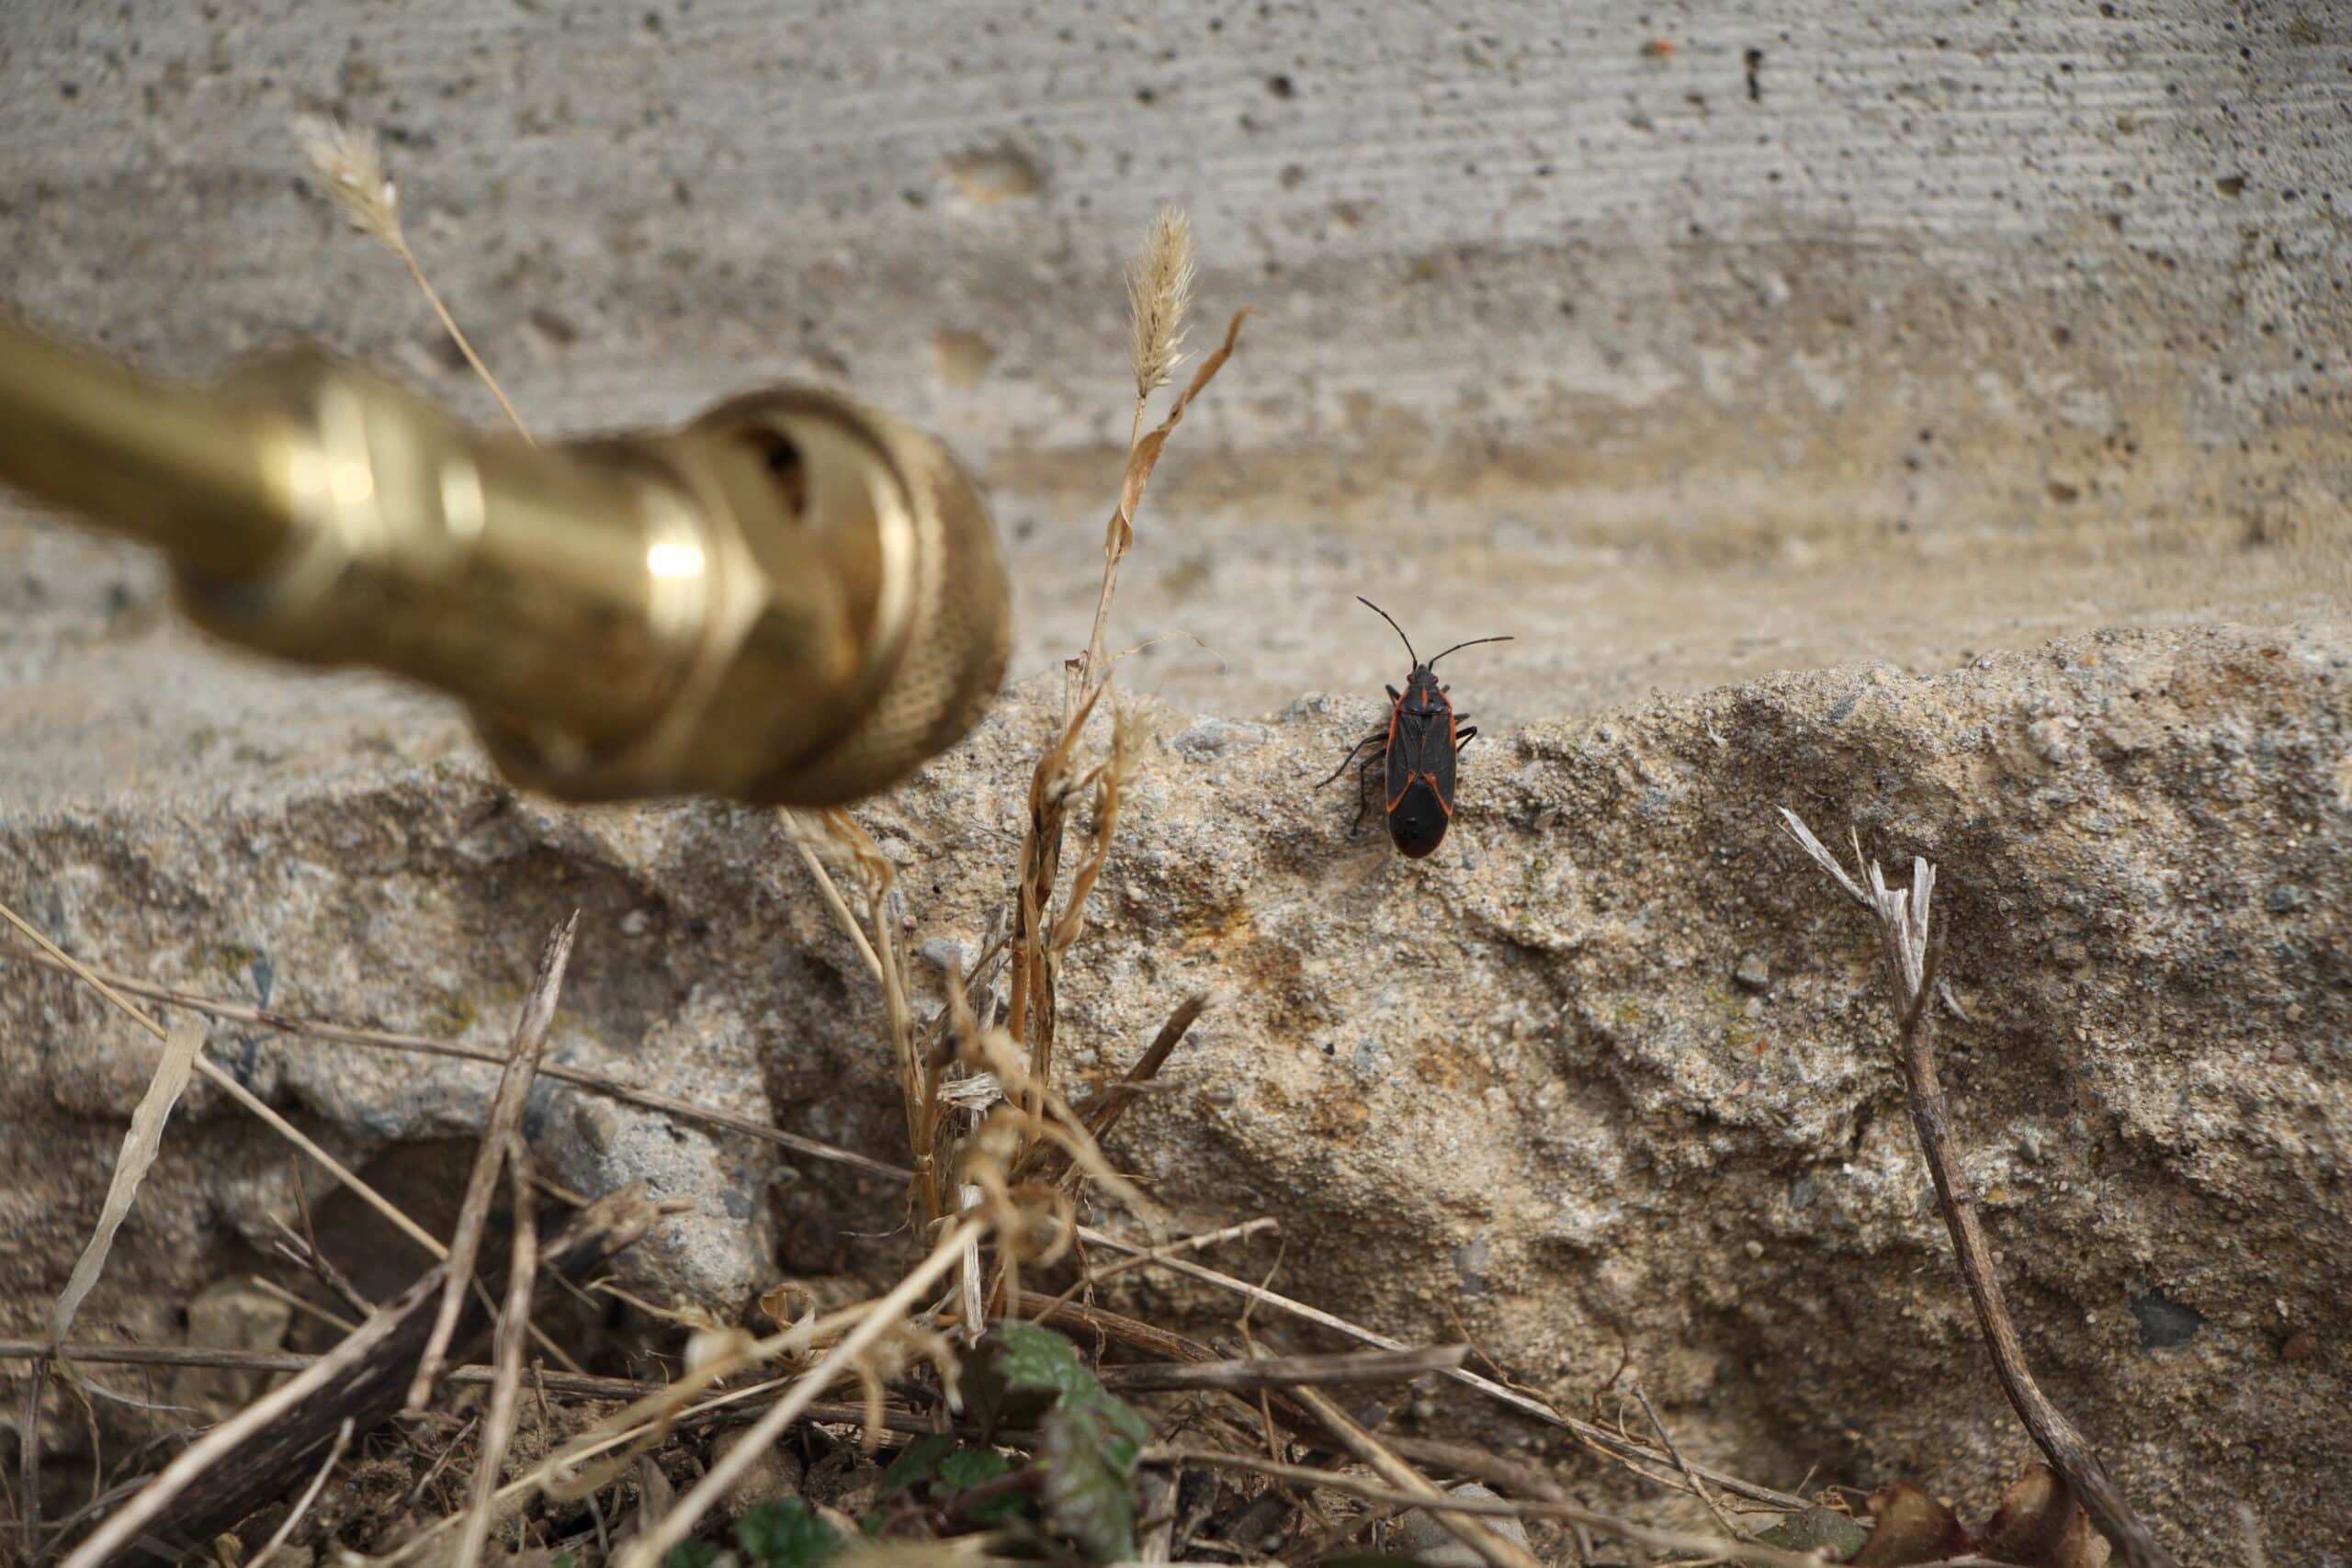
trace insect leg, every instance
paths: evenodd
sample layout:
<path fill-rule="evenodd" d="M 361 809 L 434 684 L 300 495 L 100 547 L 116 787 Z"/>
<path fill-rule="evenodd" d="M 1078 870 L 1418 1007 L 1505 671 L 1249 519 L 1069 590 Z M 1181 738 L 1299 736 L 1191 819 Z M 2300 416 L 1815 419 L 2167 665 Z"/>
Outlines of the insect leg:
<path fill-rule="evenodd" d="M 1458 730 L 1455 748 L 1457 754 L 1479 733 L 1476 727 L 1469 727 Z"/>
<path fill-rule="evenodd" d="M 1333 773 L 1317 785 L 1318 789 L 1336 780 L 1344 772 L 1350 761 L 1367 747 L 1386 740 L 1387 733 L 1385 729 L 1374 732 L 1357 743 L 1343 758 L 1342 761 Z"/>
<path fill-rule="evenodd" d="M 1368 811 L 1371 799 L 1370 788 L 1373 774 L 1376 767 L 1385 767 L 1385 755 L 1367 757 L 1359 771 L 1359 810 L 1351 829 L 1351 838 L 1360 834 L 1364 818 Z"/>

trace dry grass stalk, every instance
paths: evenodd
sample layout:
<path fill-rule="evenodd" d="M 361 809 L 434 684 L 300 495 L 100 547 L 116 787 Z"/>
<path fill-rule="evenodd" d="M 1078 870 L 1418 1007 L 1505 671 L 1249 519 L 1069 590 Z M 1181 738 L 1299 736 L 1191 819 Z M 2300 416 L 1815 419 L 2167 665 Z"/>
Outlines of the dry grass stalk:
<path fill-rule="evenodd" d="M 1005 1025 L 1014 1038 L 1028 1046 L 1030 1077 L 1039 1084 L 1050 1080 L 1055 1009 L 1046 940 L 1047 912 L 1059 871 L 1069 800 L 1082 785 L 1073 778 L 1072 758 L 1080 735 L 1102 692 L 1099 688 L 1081 700 L 1032 772 L 1028 803 L 1029 816 L 1017 862 L 1017 890 Z"/>
<path fill-rule="evenodd" d="M 1468 1345 L 1457 1345 L 1403 1351 L 1371 1350 L 1327 1355 L 1244 1358 L 1176 1365 L 1118 1366 L 1101 1369 L 1099 1375 L 1105 1387 L 1117 1392 L 1153 1392 L 1192 1390 L 1249 1391 L 1288 1389 L 1297 1385 L 1350 1384 L 1400 1381 L 1459 1367 L 1469 1355 Z"/>
<path fill-rule="evenodd" d="M 409 1391 L 407 1407 L 412 1414 L 423 1410 L 429 1402 L 473 1274 L 503 1156 L 521 1142 L 518 1132 L 534 1075 L 545 1049 L 580 920 L 576 910 L 547 938 L 514 1038 L 507 1066 L 502 1073 L 461 1204 L 449 1258 L 447 1283 L 431 1334 Z"/>
<path fill-rule="evenodd" d="M 1727 1535 L 1735 1539 L 1746 1539 L 1749 1533 L 1742 1529 L 1726 1513 L 1693 1472 L 1643 1388 L 1637 1384 L 1632 1389 L 1662 1447 L 1687 1482 L 1689 1488 L 1699 1499 Z"/>
<path fill-rule="evenodd" d="M 1106 526 L 1104 572 L 1087 651 L 1080 669 L 1079 689 L 1091 693 L 1108 679 L 1104 646 L 1109 611 L 1114 595 L 1119 567 L 1133 544 L 1133 526 L 1146 486 L 1169 440 L 1192 402 L 1223 367 L 1238 347 L 1239 330 L 1248 311 L 1235 313 L 1221 345 L 1206 358 L 1158 427 L 1133 441 L 1118 502 Z M 1074 711 L 1075 703 L 1066 702 L 1066 711 Z"/>
<path fill-rule="evenodd" d="M 1214 1006 L 1216 999 L 1215 993 L 1204 989 L 1188 996 L 1170 1016 L 1153 1041 L 1119 1083 L 1112 1085 L 1080 1110 L 1091 1134 L 1099 1140 L 1109 1134 L 1141 1087 L 1155 1078 L 1195 1021 Z"/>
<path fill-rule="evenodd" d="M 1562 1519 L 1658 1553 L 1669 1553 L 1693 1565 L 1722 1562 L 1753 1564 L 1757 1568 L 1824 1568 L 1821 1555 L 1653 1528 L 1564 1502 L 1538 1499 L 1514 1501 L 1446 1497 L 1443 1506 L 1449 1514 L 1474 1518 Z M 1273 1461 L 1255 1455 L 1194 1448 L 1152 1445 L 1142 1450 L 1142 1463 L 1246 1471 L 1304 1487 L 1318 1487 L 1376 1503 L 1415 1507 L 1427 1506 L 1427 1494 L 1413 1489 L 1367 1482 L 1348 1474 Z M 1954 1560 L 1923 1568 L 1968 1568 L 1967 1560 Z"/>
<path fill-rule="evenodd" d="M 1295 1385 L 1287 1392 L 1322 1421 L 1342 1448 L 1382 1477 L 1389 1485 L 1427 1505 L 1437 1522 L 1493 1568 L 1542 1568 L 1539 1561 L 1526 1548 L 1498 1532 L 1476 1517 L 1443 1506 L 1453 1500 L 1416 1469 L 1373 1437 L 1318 1391 Z"/>
<path fill-rule="evenodd" d="M 265 1542 L 261 1550 L 245 1564 L 245 1568 L 266 1568 L 314 1504 L 328 1479 L 347 1450 L 354 1435 L 354 1423 L 347 1418 L 340 1427 L 328 1455 L 287 1517 Z"/>
<path fill-rule="evenodd" d="M 493 1500 L 518 1412 L 524 1346 L 530 1319 L 537 1269 L 536 1198 L 529 1178 L 530 1153 L 518 1130 L 502 1129 L 514 1213 L 514 1235 L 504 1303 L 494 1337 L 494 1379 L 478 1456 L 467 1518 L 456 1555 L 457 1568 L 476 1568 L 497 1515 Z M 567 948 L 577 916 L 566 926 L 561 939 Z"/>
<path fill-rule="evenodd" d="M 119 992 L 292 1036 L 373 1049 L 396 1051 L 505 1066 L 509 1053 L 416 1035 L 354 1027 L 292 1016 L 156 984 L 88 965 L 85 973 Z M 906 1168 L 778 1129 L 727 1111 L 702 1106 L 563 1064 L 542 1062 L 538 1074 L 630 1104 L 752 1137 L 813 1157 L 853 1167 L 876 1176 L 904 1180 L 912 1174 Z M 85 967 L 44 953 L 0 943 L 0 959 L 31 964 L 68 973 L 81 973 Z"/>
<path fill-rule="evenodd" d="M 1181 208 L 1168 207 L 1156 215 L 1148 234 L 1144 254 L 1129 262 L 1126 272 L 1131 323 L 1130 357 L 1136 396 L 1136 428 L 1139 434 L 1143 409 L 1152 391 L 1165 385 L 1182 358 L 1183 324 L 1196 274 L 1195 246 L 1188 214 Z"/>
<path fill-rule="evenodd" d="M 1863 880 L 1858 883 L 1793 812 L 1782 807 L 1779 816 L 1789 836 L 1845 893 L 1874 916 L 1895 1000 L 1897 1025 L 1894 1053 L 1915 1128 L 1967 1291 L 2004 1391 L 2039 1448 L 2131 1568 L 2173 1568 L 2173 1560 L 2135 1514 L 2081 1433 L 2039 1388 L 2000 1287 L 1973 1191 L 1962 1165 L 1932 1050 L 1933 1006 L 1944 931 L 1930 924 L 1936 867 L 1916 856 L 1909 888 L 1889 887 L 1877 863 L 1866 860 L 1856 834 L 1852 849 Z"/>
<path fill-rule="evenodd" d="M 225 1528 L 260 1505 L 255 1487 L 283 1486 L 288 1461 L 322 1448 L 346 1416 L 365 1431 L 395 1409 L 431 1324 L 430 1303 L 438 1300 L 446 1266 L 437 1267 L 311 1366 L 199 1437 L 93 1530 L 67 1559 L 63 1568 L 102 1568 L 162 1520 L 190 1531 L 225 1513 L 215 1528 Z M 579 1272 L 646 1235 L 662 1212 L 631 1189 L 607 1197 L 575 1219 L 548 1250 L 548 1266 Z"/>
<path fill-rule="evenodd" d="M 1671 1471 L 1645 1468 L 1671 1463 L 1663 1455 L 1618 1433 L 1566 1415 L 1545 1403 L 1464 1369 L 1457 1369 L 1440 1374 L 1549 1425 L 1562 1428 L 1614 1460 L 1665 1485 L 1686 1491 L 1689 1483 Z M 1160 1265 L 1374 1348 L 1396 1350 L 1410 1348 L 1403 1342 L 1380 1334 L 1323 1310 L 1175 1256 L 1159 1258 Z M 1804 1498 L 1693 1464 L 1690 1472 L 1724 1492 L 1774 1508 L 1794 1512 L 1812 1506 Z M 1131 1254 L 1146 1252 L 1144 1245 L 1083 1225 L 1077 1232 L 1081 1242 Z"/>
<path fill-rule="evenodd" d="M 671 1549 L 684 1540 L 703 1516 L 717 1505 L 788 1427 L 802 1415 L 831 1382 L 909 1312 L 917 1301 L 955 1268 L 960 1257 L 966 1227 L 985 1222 L 966 1218 L 948 1227 L 928 1256 L 888 1293 L 865 1309 L 862 1317 L 815 1366 L 796 1381 L 786 1396 L 771 1406 L 657 1526 L 642 1533 L 621 1557 L 617 1568 L 656 1568 Z"/>
<path fill-rule="evenodd" d="M 199 1047 L 194 1058 L 194 1069 L 322 1167 L 437 1259 L 447 1257 L 447 1247 L 398 1208 L 214 1062 Z M 5 905 L 0 905 L 0 919 L 4 919 L 62 967 L 89 986 L 161 1043 L 169 1043 L 169 1032 Z"/>
<path fill-rule="evenodd" d="M 279 1256 L 313 1274 L 329 1292 L 363 1317 L 375 1310 L 376 1305 L 328 1258 L 319 1251 L 309 1235 L 306 1213 L 305 1234 L 297 1235 L 278 1215 L 269 1215 L 270 1224 L 281 1233 L 273 1245 Z M 298 1179 L 296 1188 L 298 1201 L 305 1202 Z"/>
<path fill-rule="evenodd" d="M 919 1223 L 927 1228 L 948 1213 L 940 1145 L 945 1108 L 941 1098 L 941 1073 L 931 1054 L 919 1048 L 905 964 L 889 916 L 889 902 L 896 877 L 896 868 L 846 811 L 828 810 L 819 818 L 825 840 L 849 858 L 866 897 L 866 928 L 862 928 L 818 852 L 808 827 L 790 812 L 784 815 L 786 828 L 840 924 L 866 962 L 883 994 L 888 1050 L 899 1081 L 910 1158 L 910 1197 Z"/>
<path fill-rule="evenodd" d="M 298 118 L 296 129 L 314 170 L 325 180 L 328 194 L 344 210 L 356 231 L 387 247 L 403 265 L 446 331 L 517 432 L 528 442 L 531 434 L 508 398 L 426 276 L 409 246 L 399 218 L 397 188 L 384 166 L 380 146 L 373 131 L 328 115 Z"/>
<path fill-rule="evenodd" d="M 204 1039 L 201 1026 L 184 1019 L 170 1030 L 145 1093 L 132 1113 L 96 1228 L 51 1311 L 50 1327 L 51 1340 L 62 1342 L 69 1336 L 77 1310 L 99 1277 L 121 1222 L 130 1213 L 141 1181 L 159 1153 L 164 1124 L 190 1078 Z"/>

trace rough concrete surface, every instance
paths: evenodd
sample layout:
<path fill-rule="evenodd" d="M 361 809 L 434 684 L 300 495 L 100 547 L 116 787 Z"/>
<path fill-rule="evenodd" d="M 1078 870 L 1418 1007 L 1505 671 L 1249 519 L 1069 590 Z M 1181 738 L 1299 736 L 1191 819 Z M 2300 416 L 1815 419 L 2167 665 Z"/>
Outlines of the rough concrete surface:
<path fill-rule="evenodd" d="M 1204 247 L 1195 345 L 1233 306 L 1261 312 L 1154 483 L 1114 631 L 1123 644 L 1185 630 L 1126 664 L 1156 733 L 1062 999 L 1073 1070 L 1120 1066 L 1192 987 L 1227 990 L 1115 1146 L 1185 1225 L 1279 1215 L 1285 1289 L 1417 1339 L 1468 1330 L 1517 1376 L 1578 1408 L 1623 1365 L 1700 1459 L 1778 1484 L 1911 1477 L 1984 1505 L 2028 1454 L 1978 1347 L 1883 1051 L 1888 1018 L 1863 921 L 1770 828 L 1774 805 L 1942 866 L 1954 1006 L 1940 1023 L 1945 1077 L 2034 1363 L 2186 1561 L 2242 1560 L 2241 1497 L 2278 1564 L 2341 1563 L 2352 1529 L 2346 1020 L 2352 627 L 2346 621 L 2351 23 L 2322 6 L 1430 7 L 928 6 L 919 39 L 887 9 L 725 5 L 0 5 L 0 300 L 159 369 L 195 374 L 286 336 L 317 336 L 484 412 L 390 260 L 345 233 L 300 181 L 285 114 L 326 100 L 384 130 L 418 250 L 531 417 L 553 430 L 679 416 L 754 380 L 819 375 L 940 429 L 990 485 L 1016 576 L 1022 677 L 1082 641 L 1126 411 L 1116 264 L 1162 199 L 1190 205 Z M 365 677 L 292 677 L 203 649 L 168 620 L 151 561 L 0 510 L 0 895 L 77 953 L 159 980 L 334 1020 L 502 1043 L 547 927 L 587 911 L 553 1055 L 888 1157 L 899 1137 L 872 990 L 765 815 L 707 803 L 581 813 L 515 797 L 490 778 L 444 706 Z M 903 1258 L 889 1186 L 546 1084 L 529 1130 L 559 1178 L 584 1189 L 643 1176 L 696 1208 L 639 1256 L 635 1284 L 729 1306 L 774 1279 L 879 1272 Z M 148 1057 L 95 1000 L 55 976 L 0 964 L 0 1335 L 34 1333 L 89 1228 Z M 82 1331 L 172 1341 L 191 1305 L 255 1269 L 291 1187 L 285 1148 L 200 1082 L 173 1129 Z M 216 1026 L 209 1049 L 431 1224 L 445 1224 L 490 1074 Z M 1032 678 L 958 751 L 861 817 L 899 863 L 908 943 L 978 942 L 1008 890 L 1028 768 L 1048 723 Z M 1453 837 L 1425 863 L 1347 837 L 1346 784 L 1314 793 L 1401 657 L 1358 591 L 1430 639 L 1515 632 L 1447 667 L 1480 725 Z M 330 1246 L 386 1290 L 416 1263 L 345 1198 L 315 1198 Z M 1215 1324 L 1230 1303 L 1142 1282 L 1145 1303 Z"/>

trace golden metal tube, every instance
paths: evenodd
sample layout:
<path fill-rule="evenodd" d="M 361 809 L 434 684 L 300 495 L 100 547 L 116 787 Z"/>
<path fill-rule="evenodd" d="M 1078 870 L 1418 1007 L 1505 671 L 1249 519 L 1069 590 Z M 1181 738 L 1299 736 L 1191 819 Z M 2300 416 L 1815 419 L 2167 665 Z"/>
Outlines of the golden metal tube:
<path fill-rule="evenodd" d="M 736 399 L 685 427 L 548 446 L 468 429 L 389 382 L 307 354 L 260 361 L 205 392 L 168 388 L 0 327 L 0 479 L 164 550 L 189 617 L 223 639 L 306 663 L 370 665 L 411 677 L 465 700 L 494 760 L 516 782 L 575 801 L 709 792 L 765 804 L 838 805 L 888 786 L 969 730 L 998 687 L 1009 649 L 1009 596 L 984 507 L 939 445 L 888 416 L 817 389 L 780 389 Z"/>
<path fill-rule="evenodd" d="M 0 476 L 50 505 L 111 519 L 113 526 L 205 569 L 227 574 L 256 570 L 287 540 L 290 525 L 275 456 L 281 434 L 267 417 L 160 385 L 0 321 Z"/>

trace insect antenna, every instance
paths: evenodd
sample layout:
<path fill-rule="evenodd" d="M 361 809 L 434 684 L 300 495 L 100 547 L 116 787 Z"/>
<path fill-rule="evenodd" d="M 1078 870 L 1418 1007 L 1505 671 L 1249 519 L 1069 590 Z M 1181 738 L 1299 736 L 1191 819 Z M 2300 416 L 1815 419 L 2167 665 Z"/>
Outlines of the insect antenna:
<path fill-rule="evenodd" d="M 1359 594 L 1359 601 L 1381 615 L 1397 633 L 1401 639 L 1405 641 L 1409 655 L 1417 667 L 1420 663 L 1408 638 L 1398 625 L 1389 614 Z"/>
<path fill-rule="evenodd" d="M 1515 639 L 1512 636 L 1506 635 L 1475 639 L 1453 646 L 1428 661 L 1431 668 L 1440 660 L 1453 652 L 1471 646 Z"/>

